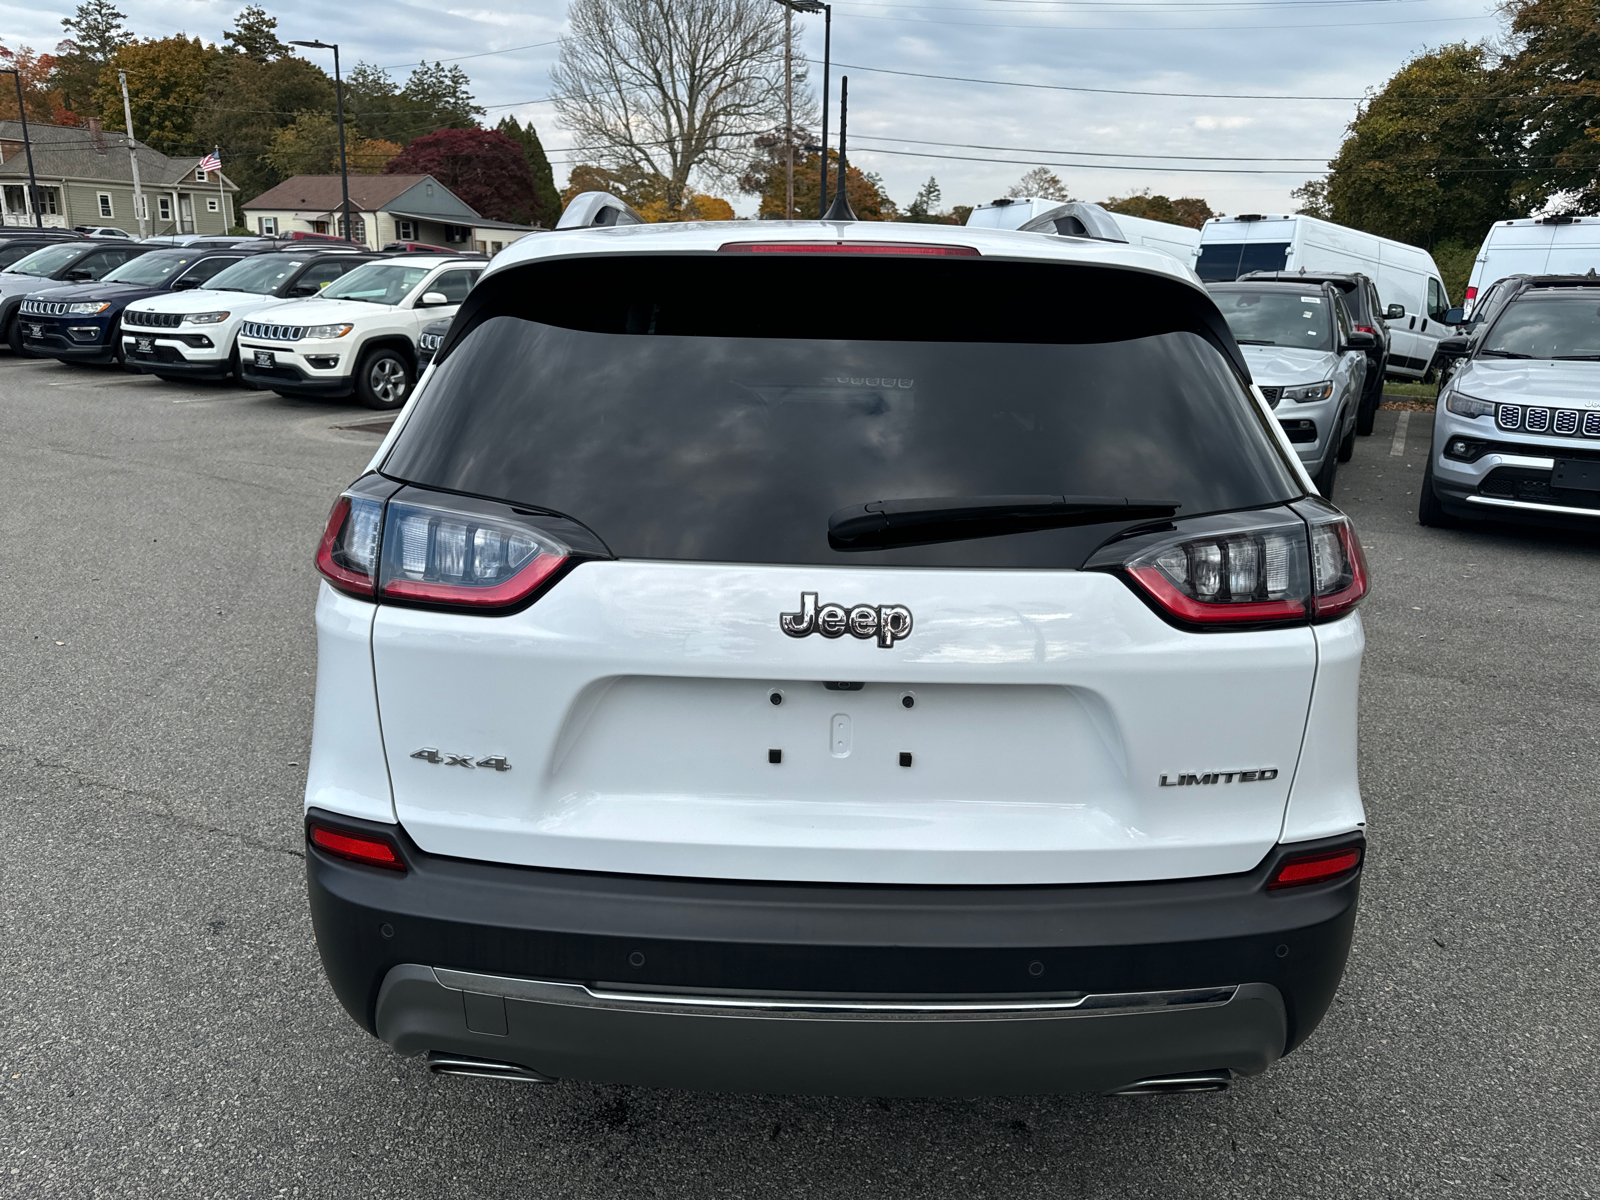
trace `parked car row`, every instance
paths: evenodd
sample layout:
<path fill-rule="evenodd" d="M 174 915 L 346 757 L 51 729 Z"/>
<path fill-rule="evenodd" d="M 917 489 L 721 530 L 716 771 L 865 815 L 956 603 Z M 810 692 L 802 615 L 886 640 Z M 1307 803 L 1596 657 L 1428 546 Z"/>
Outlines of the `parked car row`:
<path fill-rule="evenodd" d="M 285 395 L 354 396 L 375 409 L 397 409 L 409 394 L 423 366 L 418 357 L 422 326 L 452 315 L 483 268 L 483 256 L 409 252 L 395 255 L 306 240 L 271 249 L 198 239 L 185 246 L 166 248 L 124 240 L 56 240 L 16 259 L 0 275 L 0 330 L 14 351 L 75 362 L 120 363 L 129 370 L 170 380 L 231 378 Z"/>

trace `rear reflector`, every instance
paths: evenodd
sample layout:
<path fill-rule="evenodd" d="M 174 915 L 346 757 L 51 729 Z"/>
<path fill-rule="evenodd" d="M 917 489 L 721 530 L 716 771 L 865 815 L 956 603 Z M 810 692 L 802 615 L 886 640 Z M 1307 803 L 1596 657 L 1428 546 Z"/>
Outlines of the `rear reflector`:
<path fill-rule="evenodd" d="M 1275 889 L 1313 884 L 1327 881 L 1354 871 L 1362 862 L 1362 850 L 1356 846 L 1341 849 L 1289 857 L 1279 867 L 1267 885 L 1268 889 Z"/>
<path fill-rule="evenodd" d="M 391 840 L 381 835 L 347 832 L 312 823 L 310 830 L 310 838 L 314 845 L 332 855 L 368 865 L 404 872 L 407 868 L 396 847 Z"/>
<path fill-rule="evenodd" d="M 980 257 L 980 253 L 975 247 L 956 245 L 938 245 L 890 242 L 743 242 L 725 243 L 720 248 L 720 252 L 754 254 L 819 254 Z"/>

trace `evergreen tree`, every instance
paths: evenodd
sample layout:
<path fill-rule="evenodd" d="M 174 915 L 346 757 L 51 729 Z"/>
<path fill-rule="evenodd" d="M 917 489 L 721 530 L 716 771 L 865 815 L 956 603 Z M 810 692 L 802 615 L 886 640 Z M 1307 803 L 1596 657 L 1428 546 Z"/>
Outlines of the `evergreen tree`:
<path fill-rule="evenodd" d="M 523 127 L 514 116 L 507 116 L 500 121 L 496 128 L 522 146 L 533 179 L 535 207 L 533 218 L 536 223 L 553 227 L 562 209 L 561 197 L 555 185 L 551 166 L 535 129 L 531 124 Z"/>
<path fill-rule="evenodd" d="M 224 40 L 232 45 L 227 48 L 228 52 L 241 54 L 259 63 L 264 64 L 287 55 L 290 49 L 276 35 L 277 21 L 258 5 L 249 5 L 237 16 L 234 28 L 224 33 Z"/>
<path fill-rule="evenodd" d="M 73 17 L 65 18 L 60 22 L 69 34 L 67 54 L 80 56 L 101 67 L 111 62 L 120 47 L 132 41 L 134 36 L 122 23 L 127 17 L 108 0 L 82 0 Z"/>

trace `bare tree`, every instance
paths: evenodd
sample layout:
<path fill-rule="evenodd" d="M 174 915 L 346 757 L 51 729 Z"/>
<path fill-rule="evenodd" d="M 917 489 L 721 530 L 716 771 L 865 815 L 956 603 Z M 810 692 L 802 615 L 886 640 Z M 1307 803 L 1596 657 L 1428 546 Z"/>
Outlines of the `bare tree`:
<path fill-rule="evenodd" d="M 746 164 L 751 135 L 780 123 L 784 115 L 784 9 L 768 0 L 573 0 L 567 16 L 572 30 L 552 71 L 560 122 L 578 138 L 584 150 L 613 167 L 644 171 L 662 177 L 669 207 L 681 207 L 691 175 L 722 182 L 737 174 Z"/>

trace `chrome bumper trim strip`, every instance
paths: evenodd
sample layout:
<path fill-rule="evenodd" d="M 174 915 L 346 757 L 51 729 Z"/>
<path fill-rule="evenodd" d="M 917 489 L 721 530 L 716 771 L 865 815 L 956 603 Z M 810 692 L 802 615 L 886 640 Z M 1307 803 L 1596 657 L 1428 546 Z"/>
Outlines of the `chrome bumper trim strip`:
<path fill-rule="evenodd" d="M 1600 519 L 1600 508 L 1584 508 L 1554 505 L 1469 494 L 1465 499 L 1470 503 L 1488 506 L 1535 511 Z"/>
<path fill-rule="evenodd" d="M 1236 985 L 1217 987 L 1117 994 L 1087 994 L 1035 1000 L 1018 999 L 922 1000 L 753 997 L 603 990 L 579 984 L 496 976 L 433 967 L 438 983 L 448 989 L 540 1003 L 635 1013 L 762 1018 L 831 1019 L 861 1021 L 1033 1019 L 1156 1011 L 1177 1008 L 1188 1010 L 1228 1004 L 1239 990 Z"/>

